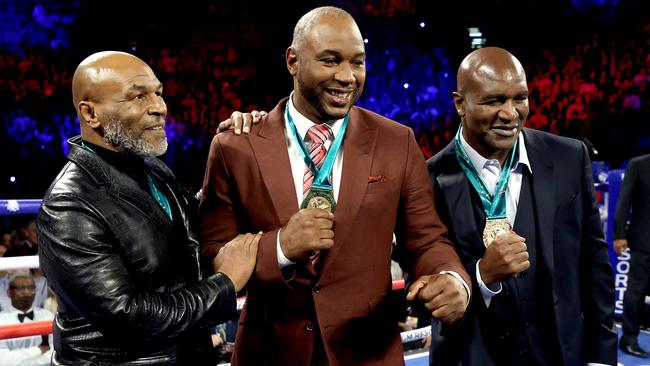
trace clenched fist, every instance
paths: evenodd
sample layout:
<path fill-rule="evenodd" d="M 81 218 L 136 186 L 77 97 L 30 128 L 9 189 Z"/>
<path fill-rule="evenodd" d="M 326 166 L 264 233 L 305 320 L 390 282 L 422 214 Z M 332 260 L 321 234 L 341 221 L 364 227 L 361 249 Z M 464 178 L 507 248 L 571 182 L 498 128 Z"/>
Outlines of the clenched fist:
<path fill-rule="evenodd" d="M 416 298 L 422 302 L 428 310 L 432 311 L 432 316 L 446 323 L 454 323 L 463 317 L 469 300 L 469 294 L 463 284 L 455 277 L 449 274 L 436 274 L 421 277 L 410 286 L 406 299 L 411 301 Z"/>
<path fill-rule="evenodd" d="M 325 210 L 313 208 L 302 209 L 292 216 L 287 224 L 280 230 L 280 243 L 282 251 L 287 258 L 293 261 L 298 261 L 305 260 L 315 253 L 322 250 L 331 248 L 334 243 L 333 239 L 334 235 L 333 228 L 333 214 Z"/>
<path fill-rule="evenodd" d="M 518 235 L 514 231 L 511 231 L 498 237 L 487 247 L 484 255 L 479 264 L 479 269 L 481 277 L 484 283 L 488 285 L 498 281 L 501 281 L 511 276 L 522 272 L 530 267 L 529 256 L 524 238 Z"/>

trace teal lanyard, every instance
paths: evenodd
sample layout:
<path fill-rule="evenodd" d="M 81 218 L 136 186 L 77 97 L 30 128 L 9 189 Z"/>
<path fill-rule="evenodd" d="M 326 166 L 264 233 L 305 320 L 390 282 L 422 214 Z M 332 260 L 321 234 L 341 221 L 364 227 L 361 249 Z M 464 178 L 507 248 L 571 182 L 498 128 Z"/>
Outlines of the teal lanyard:
<path fill-rule="evenodd" d="M 147 173 L 146 176 L 151 192 L 153 196 L 169 217 L 173 221 L 173 217 L 169 202 L 164 193 L 160 190 L 150 174 Z"/>
<path fill-rule="evenodd" d="M 289 112 L 288 103 L 285 109 L 285 115 L 289 125 L 289 129 L 292 139 L 297 141 L 300 147 L 299 151 L 305 164 L 312 172 L 314 176 L 313 188 L 321 189 L 332 190 L 332 186 L 329 180 L 334 164 L 337 155 L 345 134 L 349 119 L 349 115 L 345 116 L 343 123 L 334 141 L 327 152 L 324 162 L 319 170 L 312 161 L 309 152 L 302 139 L 298 137 L 298 131 Z"/>
<path fill-rule="evenodd" d="M 146 177 L 151 193 L 154 198 L 163 209 L 169 217 L 169 218 L 173 220 L 173 217 L 170 205 L 168 200 L 164 194 L 159 188 L 149 173 L 145 173 Z M 96 154 L 96 152 L 82 141 L 81 144 L 83 148 L 87 150 Z"/>
<path fill-rule="evenodd" d="M 464 172 L 474 188 L 480 196 L 485 212 L 489 219 L 501 219 L 506 218 L 506 202 L 505 195 L 518 143 L 518 140 L 516 140 L 510 155 L 507 160 L 505 165 L 502 169 L 494 194 L 490 193 L 485 183 L 478 172 L 477 172 L 462 145 L 461 140 L 461 134 L 462 126 L 460 126 L 455 138 L 456 156 Z"/>

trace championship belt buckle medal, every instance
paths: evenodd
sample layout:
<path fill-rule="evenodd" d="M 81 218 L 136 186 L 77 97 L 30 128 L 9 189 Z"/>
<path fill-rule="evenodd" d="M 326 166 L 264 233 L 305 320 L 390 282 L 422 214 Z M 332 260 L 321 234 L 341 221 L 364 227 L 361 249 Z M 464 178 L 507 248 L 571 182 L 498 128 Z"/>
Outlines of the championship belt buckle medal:
<path fill-rule="evenodd" d="M 508 218 L 487 218 L 486 221 L 485 227 L 483 231 L 483 236 L 482 236 L 484 244 L 487 247 L 498 237 L 505 234 L 512 229 L 507 219 Z"/>
<path fill-rule="evenodd" d="M 333 194 L 332 190 L 312 187 L 309 191 L 305 198 L 304 198 L 300 207 L 301 209 L 310 208 L 316 208 L 323 209 L 331 213 L 334 213 L 336 209 L 336 203 Z"/>

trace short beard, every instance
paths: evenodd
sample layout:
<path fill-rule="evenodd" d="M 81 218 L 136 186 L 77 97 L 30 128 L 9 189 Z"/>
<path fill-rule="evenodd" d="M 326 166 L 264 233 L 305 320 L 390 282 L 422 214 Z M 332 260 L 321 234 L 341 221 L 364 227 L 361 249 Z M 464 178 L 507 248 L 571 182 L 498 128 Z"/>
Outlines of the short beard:
<path fill-rule="evenodd" d="M 142 134 L 136 135 L 134 129 L 125 128 L 123 122 L 114 116 L 108 116 L 103 119 L 104 134 L 103 139 L 107 144 L 115 147 L 120 152 L 139 156 L 144 158 L 155 157 L 162 155 L 166 152 L 168 145 L 166 138 L 162 139 L 160 144 L 151 144 L 142 138 Z"/>

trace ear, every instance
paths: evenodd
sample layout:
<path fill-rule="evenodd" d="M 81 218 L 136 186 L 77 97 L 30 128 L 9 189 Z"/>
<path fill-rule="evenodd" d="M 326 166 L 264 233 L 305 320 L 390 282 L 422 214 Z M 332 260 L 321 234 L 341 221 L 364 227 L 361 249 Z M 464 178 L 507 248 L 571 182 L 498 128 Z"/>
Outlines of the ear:
<path fill-rule="evenodd" d="M 294 76 L 296 75 L 298 67 L 298 57 L 297 52 L 294 48 L 290 47 L 288 47 L 285 54 L 286 65 L 291 75 Z"/>
<path fill-rule="evenodd" d="M 98 129 L 101 125 L 98 119 L 94 104 L 93 102 L 85 101 L 81 101 L 78 105 L 78 113 L 81 119 L 80 124 L 84 124 L 93 129 Z"/>
<path fill-rule="evenodd" d="M 458 92 L 456 91 L 457 92 L 453 92 L 453 96 L 454 104 L 458 114 L 460 117 L 464 117 L 465 113 L 464 106 L 464 96 Z"/>

